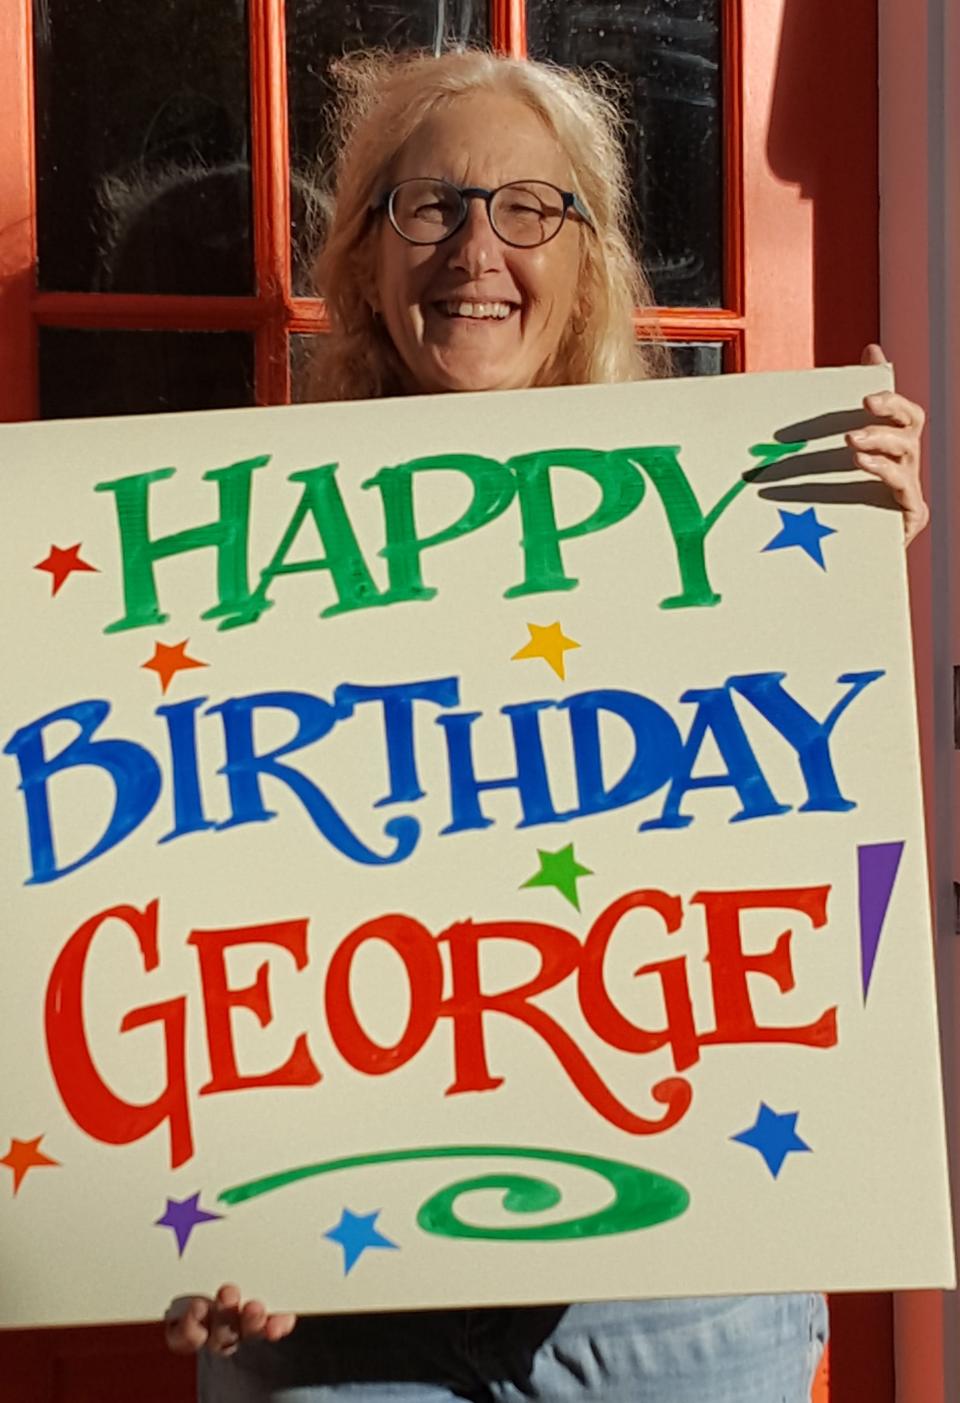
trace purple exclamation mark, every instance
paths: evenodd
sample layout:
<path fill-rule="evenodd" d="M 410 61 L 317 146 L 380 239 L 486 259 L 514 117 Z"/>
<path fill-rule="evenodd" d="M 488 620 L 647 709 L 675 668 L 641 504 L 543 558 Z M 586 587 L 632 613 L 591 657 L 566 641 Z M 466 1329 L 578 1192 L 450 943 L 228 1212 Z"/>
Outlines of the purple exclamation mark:
<path fill-rule="evenodd" d="M 864 1003 L 867 998 L 884 923 L 905 844 L 901 841 L 858 846 L 859 921 L 860 925 L 861 970 Z"/>

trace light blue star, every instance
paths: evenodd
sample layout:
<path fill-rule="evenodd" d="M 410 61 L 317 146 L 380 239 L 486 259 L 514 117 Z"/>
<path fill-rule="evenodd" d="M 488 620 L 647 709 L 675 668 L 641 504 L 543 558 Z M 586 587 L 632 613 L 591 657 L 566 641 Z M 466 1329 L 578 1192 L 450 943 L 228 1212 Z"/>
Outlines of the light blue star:
<path fill-rule="evenodd" d="M 339 1223 L 322 1235 L 342 1246 L 344 1253 L 344 1275 L 348 1274 L 364 1252 L 371 1248 L 399 1250 L 399 1246 L 379 1232 L 375 1225 L 381 1209 L 367 1214 L 355 1214 L 344 1207 Z"/>
<path fill-rule="evenodd" d="M 766 552 L 797 546 L 804 550 L 824 571 L 826 569 L 821 546 L 821 539 L 831 534 L 836 534 L 836 529 L 821 525 L 816 516 L 815 508 L 811 507 L 802 512 L 795 513 L 778 509 L 781 520 L 781 530 L 762 550 Z"/>
<path fill-rule="evenodd" d="M 762 1156 L 773 1177 L 777 1177 L 787 1156 L 793 1152 L 812 1152 L 812 1148 L 796 1134 L 797 1112 L 777 1113 L 761 1101 L 756 1120 L 750 1128 L 729 1138 L 756 1149 Z"/>

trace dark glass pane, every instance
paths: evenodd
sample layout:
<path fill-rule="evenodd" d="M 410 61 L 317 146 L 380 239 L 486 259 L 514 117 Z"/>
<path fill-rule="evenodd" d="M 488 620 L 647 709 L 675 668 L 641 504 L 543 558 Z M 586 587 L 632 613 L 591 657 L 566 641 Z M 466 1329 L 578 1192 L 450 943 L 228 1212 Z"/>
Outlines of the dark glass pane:
<path fill-rule="evenodd" d="M 39 333 L 40 417 L 45 419 L 100 416 L 250 406 L 254 401 L 254 360 L 252 335 L 238 332 L 207 333 L 99 331 L 41 328 Z"/>
<path fill-rule="evenodd" d="M 691 376 L 716 375 L 723 373 L 723 348 L 721 343 L 671 343 L 669 348 L 676 375 L 684 377 Z"/>
<path fill-rule="evenodd" d="M 220 294 L 245 294 L 253 290 L 250 226 L 246 10 L 244 0 L 35 0 L 39 278 L 44 289 Z"/>
<path fill-rule="evenodd" d="M 590 0 L 527 0 L 529 54 L 577 67 L 601 66 L 617 75 L 624 85 L 624 115 L 628 124 L 628 155 L 636 202 L 637 222 L 646 265 L 660 306 L 716 306 L 722 303 L 722 113 L 720 75 L 720 0 Z"/>
<path fill-rule="evenodd" d="M 312 295 L 309 279 L 310 256 L 321 232 L 315 193 L 318 180 L 330 163 L 328 120 L 334 87 L 328 70 L 331 60 L 361 48 L 374 47 L 397 50 L 412 48 L 440 49 L 446 46 L 488 42 L 488 0 L 348 0 L 334 5 L 328 0 L 289 0 L 286 5 L 294 277 L 295 291 L 302 295 Z"/>
<path fill-rule="evenodd" d="M 293 403 L 301 403 L 307 398 L 304 392 L 304 379 L 312 349 L 316 341 L 316 334 L 292 334 L 289 338 L 291 382 L 291 398 Z"/>

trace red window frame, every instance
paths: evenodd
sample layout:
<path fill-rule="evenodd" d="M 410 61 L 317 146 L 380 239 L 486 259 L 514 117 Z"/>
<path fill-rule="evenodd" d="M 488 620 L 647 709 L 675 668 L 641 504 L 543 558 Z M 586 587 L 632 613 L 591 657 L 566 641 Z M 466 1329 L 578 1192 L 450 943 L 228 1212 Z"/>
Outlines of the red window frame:
<path fill-rule="evenodd" d="M 850 361 L 876 332 L 878 321 L 876 42 L 878 0 L 723 0 L 724 306 L 719 309 L 665 308 L 635 316 L 639 336 L 656 324 L 670 340 L 720 343 L 727 370 L 779 369 Z M 0 0 L 0 421 L 28 420 L 38 415 L 37 344 L 39 326 L 124 330 L 249 331 L 255 336 L 256 402 L 273 405 L 290 400 L 289 336 L 322 332 L 327 324 L 321 300 L 293 297 L 289 230 L 288 131 L 283 0 L 249 0 L 253 236 L 257 292 L 247 298 L 37 291 L 31 0 Z M 834 1398 L 893 1403 L 890 1297 L 839 1297 L 834 1303 Z M 525 0 L 491 0 L 491 38 L 494 48 L 520 58 L 526 52 Z M 51 1352 L 75 1353 L 69 1339 L 90 1332 L 43 1332 Z M 832 162 L 839 131 L 861 155 L 857 163 Z M 15 1346 L 15 1334 L 0 1335 L 0 1364 Z M 814 1398 L 827 1397 L 826 1372 L 821 1371 Z M 22 1332 L 34 1357 L 35 1332 Z"/>
<path fill-rule="evenodd" d="M 289 336 L 324 331 L 326 322 L 321 300 L 293 297 L 289 231 L 288 132 L 284 29 L 285 0 L 249 0 L 253 229 L 256 293 L 242 298 L 38 291 L 33 283 L 36 264 L 35 189 L 32 108 L 32 8 L 30 0 L 5 0 L 0 15 L 0 420 L 29 419 L 37 415 L 36 344 L 38 326 L 132 330 L 245 331 L 255 334 L 255 399 L 262 404 L 284 403 L 290 399 Z M 775 67 L 768 55 L 778 41 L 781 10 L 790 0 L 723 0 L 724 305 L 721 309 L 668 307 L 636 316 L 638 335 L 648 334 L 654 322 L 670 340 L 720 343 L 728 371 L 808 363 L 812 347 L 809 323 L 809 230 L 792 185 L 778 178 L 766 156 L 765 85 Z M 526 53 L 525 0 L 491 0 L 491 37 L 494 48 L 518 57 Z M 765 227 L 779 230 L 775 242 L 758 236 Z M 753 80 L 749 107 L 743 107 L 746 80 Z"/>

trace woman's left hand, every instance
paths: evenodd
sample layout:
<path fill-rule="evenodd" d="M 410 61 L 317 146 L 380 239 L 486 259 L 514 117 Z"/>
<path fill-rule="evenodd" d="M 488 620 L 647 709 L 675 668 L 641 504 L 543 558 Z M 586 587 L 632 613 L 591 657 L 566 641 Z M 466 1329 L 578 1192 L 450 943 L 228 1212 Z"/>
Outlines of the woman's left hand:
<path fill-rule="evenodd" d="M 918 405 L 891 390 L 866 396 L 864 408 L 880 422 L 845 435 L 856 466 L 874 475 L 890 488 L 904 515 L 905 544 L 909 544 L 928 524 L 930 513 L 923 494 L 920 478 L 920 445 L 925 419 L 924 410 Z M 872 344 L 865 348 L 860 361 L 866 365 L 886 364 L 886 358 L 880 345 Z"/>

